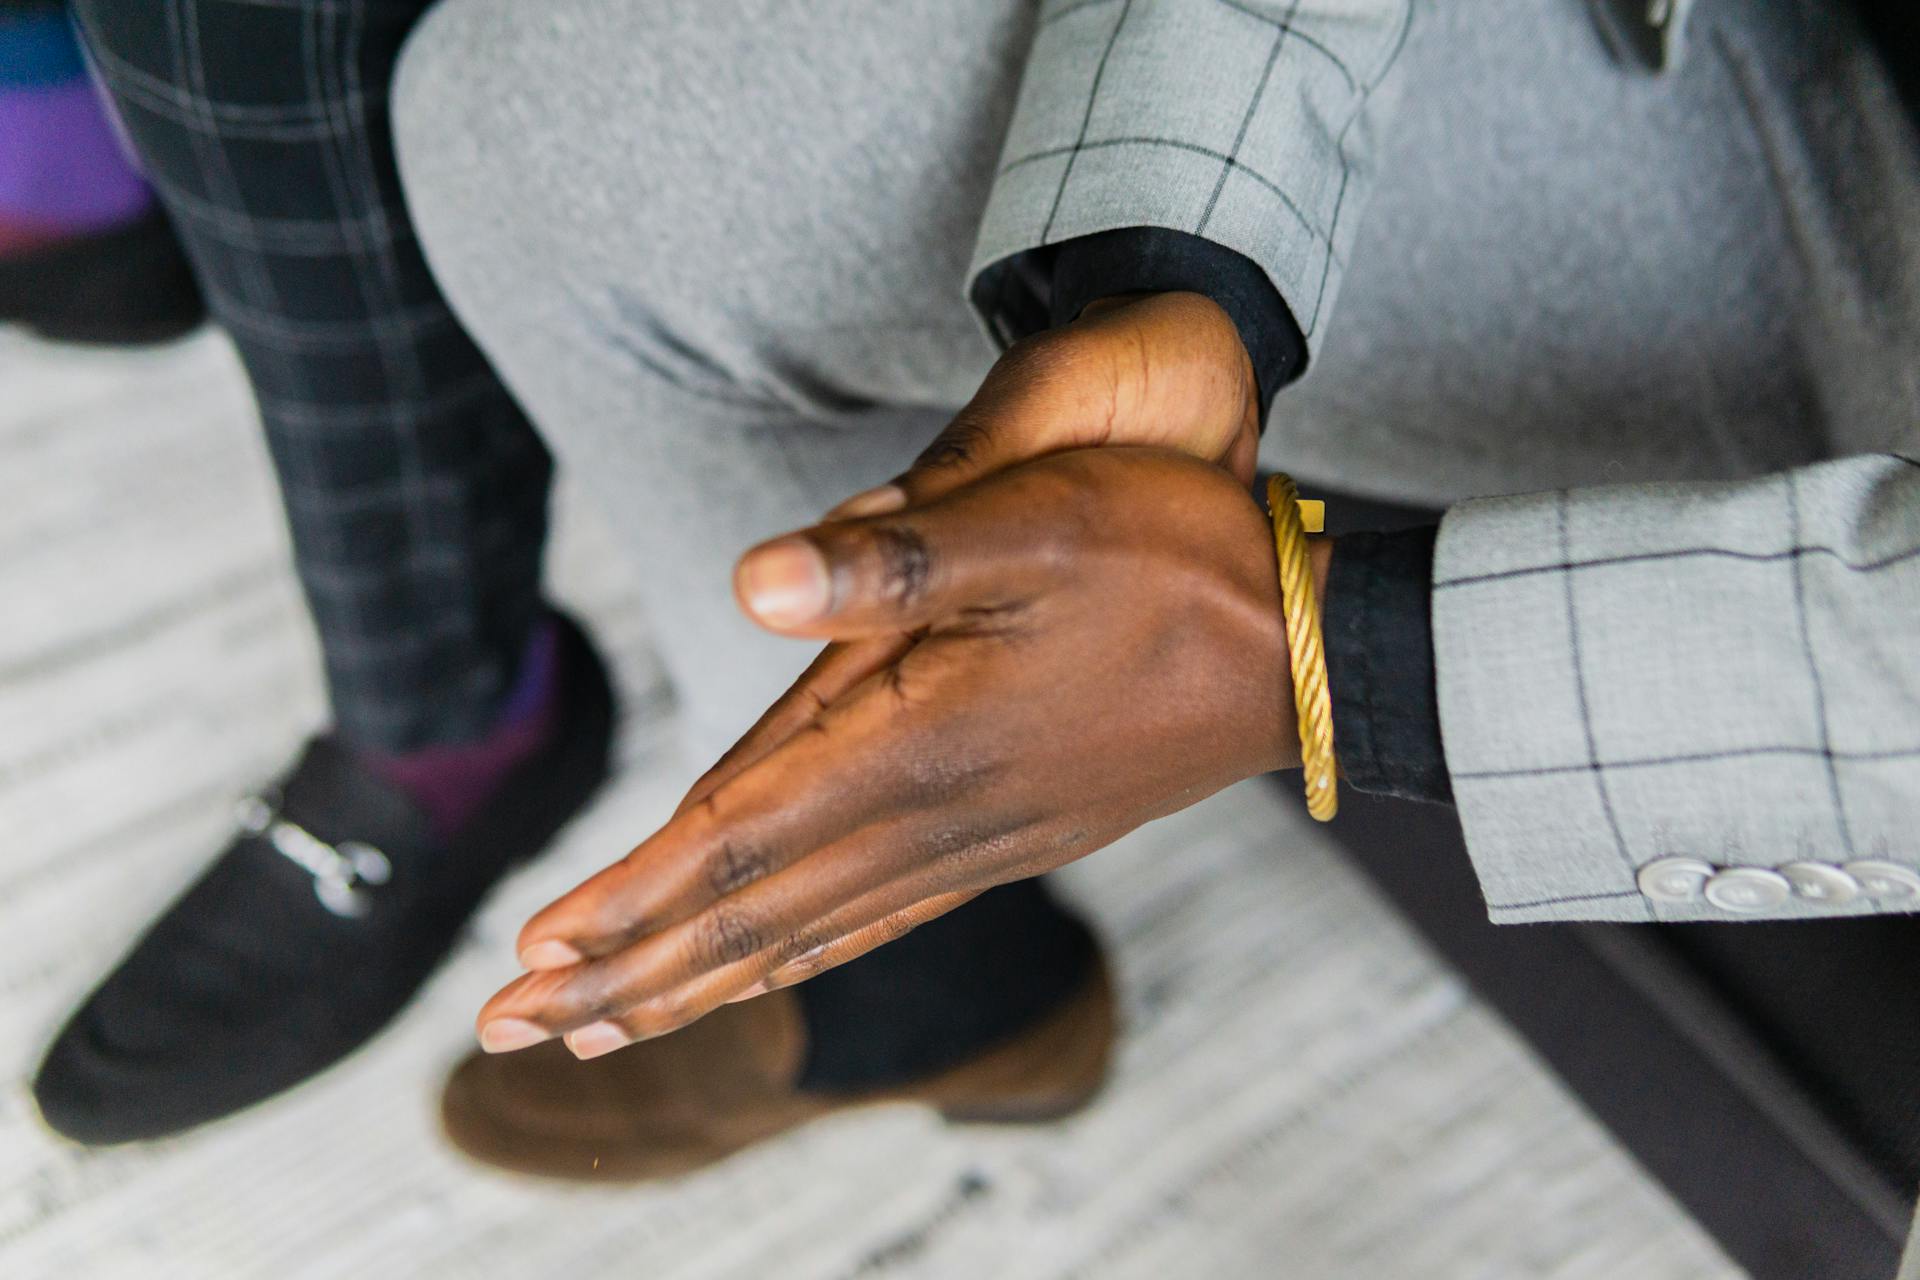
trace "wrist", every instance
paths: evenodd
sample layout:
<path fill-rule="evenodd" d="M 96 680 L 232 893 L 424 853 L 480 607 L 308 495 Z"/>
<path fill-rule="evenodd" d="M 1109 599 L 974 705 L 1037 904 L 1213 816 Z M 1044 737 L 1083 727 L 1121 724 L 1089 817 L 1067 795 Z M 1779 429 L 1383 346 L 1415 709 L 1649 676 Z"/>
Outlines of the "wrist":
<path fill-rule="evenodd" d="M 1155 424 L 1154 434 L 1168 433 L 1178 440 L 1220 437 L 1223 446 L 1240 433 L 1257 443 L 1260 414 L 1259 384 L 1253 360 L 1232 317 L 1212 298 L 1193 291 L 1112 295 L 1089 304 L 1075 323 L 1061 331 L 1089 344 L 1112 371 L 1116 422 Z"/>
<path fill-rule="evenodd" d="M 1203 237 L 1159 227 L 1132 227 L 1069 240 L 1052 249 L 1050 320 L 1057 327 L 1088 313 L 1090 301 L 1121 295 L 1191 293 L 1206 297 L 1228 316 L 1254 371 L 1255 421 L 1262 419 L 1274 396 L 1303 371 L 1307 360 L 1307 343 L 1288 305 L 1267 273 L 1249 257 Z"/>
<path fill-rule="evenodd" d="M 1244 374 L 1249 386 L 1253 380 L 1253 361 L 1248 348 L 1231 315 L 1217 301 L 1203 293 L 1185 290 L 1142 292 L 1105 296 L 1087 304 L 1068 328 L 1078 327 L 1102 335 L 1120 328 L 1114 317 L 1131 314 L 1168 337 L 1182 339 L 1171 344 L 1175 352 L 1196 365 L 1214 365 Z"/>

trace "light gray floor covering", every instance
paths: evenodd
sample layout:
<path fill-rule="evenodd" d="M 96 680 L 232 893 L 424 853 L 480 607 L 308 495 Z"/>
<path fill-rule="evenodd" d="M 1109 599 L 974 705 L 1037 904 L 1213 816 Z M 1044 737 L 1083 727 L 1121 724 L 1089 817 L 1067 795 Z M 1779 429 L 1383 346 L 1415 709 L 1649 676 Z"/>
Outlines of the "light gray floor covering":
<path fill-rule="evenodd" d="M 146 1148 L 88 1154 L 52 1139 L 38 1124 L 23 1082 L 62 1015 L 225 836 L 232 797 L 276 768 L 322 713 L 313 642 L 291 577 L 268 470 L 231 350 L 213 335 L 138 356 L 67 353 L 0 333 L 0 1067 L 0 1277 L 444 1277 L 1299 1277 L 1307 1280 L 1476 1277 L 1669 1280 L 1738 1273 L 1273 788 L 1250 783 L 1145 831 L 1064 876 L 1115 949 L 1128 1027 L 1114 1084 L 1095 1108 L 1064 1125 L 1033 1131 L 950 1130 L 904 1106 L 835 1118 L 673 1187 L 584 1190 L 525 1182 L 467 1166 L 436 1137 L 433 1106 L 441 1073 L 467 1047 L 472 1012 L 513 969 L 509 943 L 525 914 L 654 828 L 695 770 L 675 753 L 627 563 L 565 492 L 555 565 L 560 594 L 590 618 L 618 664 L 633 718 L 617 783 L 545 859 L 497 893 L 467 943 L 391 1033 L 316 1084 L 210 1130 Z"/>

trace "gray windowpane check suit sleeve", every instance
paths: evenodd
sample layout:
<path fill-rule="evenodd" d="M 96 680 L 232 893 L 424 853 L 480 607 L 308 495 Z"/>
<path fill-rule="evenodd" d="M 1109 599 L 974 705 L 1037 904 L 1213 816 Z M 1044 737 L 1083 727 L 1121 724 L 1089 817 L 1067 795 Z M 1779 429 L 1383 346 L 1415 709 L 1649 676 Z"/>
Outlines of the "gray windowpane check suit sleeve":
<path fill-rule="evenodd" d="M 1750 481 L 1601 488 L 1463 503 L 1446 516 L 1436 548 L 1432 610 L 1440 711 L 1449 770 L 1471 852 L 1495 921 L 1804 918 L 1920 909 L 1920 500 L 1920 465 L 1905 456 L 1860 455 Z M 1750 868 L 1716 884 L 1698 867 L 1679 863 L 1665 881 L 1645 868 L 1663 858 L 1692 858 L 1716 871 Z M 1849 870 L 1858 892 L 1822 868 Z"/>
<path fill-rule="evenodd" d="M 1489 908 L 1495 921 L 1814 918 L 1920 908 L 1920 538 L 1920 466 L 1878 453 L 1726 485 L 1644 485 L 1465 503 L 1449 513 L 1436 546 L 1431 610 L 1434 674 L 1448 772 Z M 1035 250 L 1122 227 L 1163 227 L 1204 237 L 1258 264 L 1293 314 L 1312 356 L 1323 333 L 1374 173 L 1378 139 L 1396 92 L 1394 69 L 1416 18 L 1411 0 L 1056 0 L 1045 7 L 974 256 L 971 298 L 1000 338 L 1017 336 L 1030 313 Z"/>
<path fill-rule="evenodd" d="M 1392 73 L 1413 21 L 1412 0 L 1053 0 L 1045 5 L 978 238 L 971 272 L 973 301 L 1002 340 L 1017 336 L 1022 326 L 1022 264 L 1035 249 L 1119 228 L 1158 227 L 1198 235 L 1242 255 L 1264 269 L 1300 327 L 1310 351 L 1338 290 L 1341 271 L 1374 170 L 1375 144 L 1398 82 Z"/>

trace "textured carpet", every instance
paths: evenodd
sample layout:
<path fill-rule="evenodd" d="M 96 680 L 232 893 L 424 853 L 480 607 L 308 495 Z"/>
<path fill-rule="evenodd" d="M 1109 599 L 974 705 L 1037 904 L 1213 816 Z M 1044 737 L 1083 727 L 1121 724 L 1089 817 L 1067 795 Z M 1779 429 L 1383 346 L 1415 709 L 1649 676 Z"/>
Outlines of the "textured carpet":
<path fill-rule="evenodd" d="M 204 1132 L 142 1149 L 84 1153 L 40 1129 L 23 1082 L 64 1013 L 224 836 L 232 796 L 272 772 L 322 714 L 313 641 L 288 569 L 270 478 L 231 351 L 214 336 L 137 357 L 60 352 L 0 333 L 0 1068 L 0 1277 L 236 1277 L 1271 1277 L 1319 1280 L 1479 1277 L 1664 1280 L 1737 1274 L 1702 1235 L 1404 927 L 1273 787 L 1246 785 L 1141 833 L 1063 877 L 1115 948 L 1128 1026 L 1117 1077 L 1099 1105 L 1071 1122 L 1039 1131 L 950 1130 L 910 1107 L 838 1117 L 678 1185 L 623 1191 L 542 1186 L 468 1167 L 436 1138 L 433 1109 L 440 1073 L 466 1049 L 473 1010 L 513 970 L 510 943 L 520 919 L 661 822 L 698 763 L 678 757 L 626 563 L 566 493 L 554 562 L 559 594 L 589 618 L 618 663 L 632 713 L 619 782 L 548 858 L 499 892 L 454 960 L 390 1034 L 312 1086 Z"/>

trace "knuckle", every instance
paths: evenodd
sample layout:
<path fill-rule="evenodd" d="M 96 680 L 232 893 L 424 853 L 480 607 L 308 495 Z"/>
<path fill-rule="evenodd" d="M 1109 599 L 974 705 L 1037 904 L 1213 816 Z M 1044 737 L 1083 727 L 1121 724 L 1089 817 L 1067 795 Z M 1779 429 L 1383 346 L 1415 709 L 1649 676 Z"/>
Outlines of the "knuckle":
<path fill-rule="evenodd" d="M 674 995 L 665 995 L 650 998 L 629 1010 L 620 1022 L 624 1030 L 635 1039 L 644 1039 L 668 1033 L 693 1021 L 697 1014 L 690 1002 L 683 997 Z"/>
<path fill-rule="evenodd" d="M 676 993 L 659 996 L 649 1001 L 644 1008 L 644 1016 L 655 1025 L 667 1030 L 683 1026 L 697 1019 L 702 1011 L 696 1002 L 686 995 Z"/>
<path fill-rule="evenodd" d="M 1036 509 L 1046 511 L 1048 518 L 1035 529 L 1027 547 L 1031 563 L 1045 567 L 1056 575 L 1074 568 L 1086 554 L 1113 536 L 1111 494 L 1093 460 L 1069 453 L 1054 458 L 1044 470 L 1025 478 L 1035 487 L 1031 498 Z"/>
<path fill-rule="evenodd" d="M 1047 871 L 1070 858 L 1053 855 L 1045 819 L 1031 815 L 996 813 L 965 821 L 944 823 L 929 830 L 914 840 L 911 851 L 918 885 L 927 899 L 949 894 L 976 894 L 990 886 L 1037 873 L 1029 869 L 1037 862 Z"/>
<path fill-rule="evenodd" d="M 692 943 L 696 960 L 707 967 L 720 967 L 746 959 L 766 948 L 765 932 L 751 916 L 737 908 L 723 903 L 715 906 L 695 929 Z"/>
<path fill-rule="evenodd" d="M 885 669 L 881 674 L 882 685 L 891 699 L 897 714 L 910 714 L 921 704 L 916 681 L 910 681 L 906 673 L 898 663 Z"/>
<path fill-rule="evenodd" d="M 875 945 L 884 945 L 898 941 L 915 930 L 924 922 L 921 916 L 916 913 L 899 915 L 882 922 L 876 930 Z"/>
<path fill-rule="evenodd" d="M 763 845 L 742 837 L 734 836 L 721 839 L 707 860 L 708 885 L 717 896 L 724 897 L 764 877 L 771 868 L 771 855 Z"/>
<path fill-rule="evenodd" d="M 933 571 L 933 559 L 931 550 L 922 534 L 909 524 L 889 524 L 871 528 L 868 535 L 878 578 L 877 589 L 884 602 L 896 608 L 912 607 L 923 601 L 930 587 Z"/>
<path fill-rule="evenodd" d="M 924 468 L 948 468 L 967 465 L 983 452 L 991 437 L 991 429 L 985 422 L 969 413 L 964 412 L 947 427 L 917 457 L 914 466 Z"/>
<path fill-rule="evenodd" d="M 921 844 L 922 857 L 928 862 L 939 864 L 942 880 L 965 881 L 982 864 L 996 864 L 1006 861 L 1022 847 L 1028 826 L 1026 822 L 1001 820 L 964 823 L 939 827 L 927 835 Z M 943 884 L 942 888 L 957 888 L 958 884 Z"/>
<path fill-rule="evenodd" d="M 822 928 L 815 927 L 798 932 L 781 944 L 776 951 L 776 970 L 783 970 L 818 958 L 837 937 Z"/>
<path fill-rule="evenodd" d="M 1111 520 L 1112 489 L 1112 471 L 1107 461 L 1112 455 L 1062 455 L 1046 473 L 1047 495 L 1052 505 L 1088 526 L 1103 517 Z"/>
<path fill-rule="evenodd" d="M 710 829 L 718 825 L 722 820 L 720 805 L 720 792 L 725 789 L 725 783 L 708 790 L 690 810 L 690 817 Z"/>
<path fill-rule="evenodd" d="M 818 718 L 830 709 L 831 703 L 817 688 L 809 685 L 801 687 L 800 694 L 806 705 L 806 724 L 810 727 L 817 723 Z"/>
<path fill-rule="evenodd" d="M 769 987 L 793 985 L 808 980 L 827 969 L 827 948 L 822 946 L 803 953 L 782 966 L 771 976 Z"/>
<path fill-rule="evenodd" d="M 772 976 L 769 986 L 791 986 L 811 979 L 850 961 L 870 948 L 859 945 L 860 931 L 815 938 L 815 944 L 781 965 Z"/>
<path fill-rule="evenodd" d="M 576 989 L 575 997 L 567 1012 L 582 1022 L 611 1021 L 617 1024 L 631 1004 L 631 999 L 623 984 L 602 967 L 602 971 L 593 975 Z"/>

